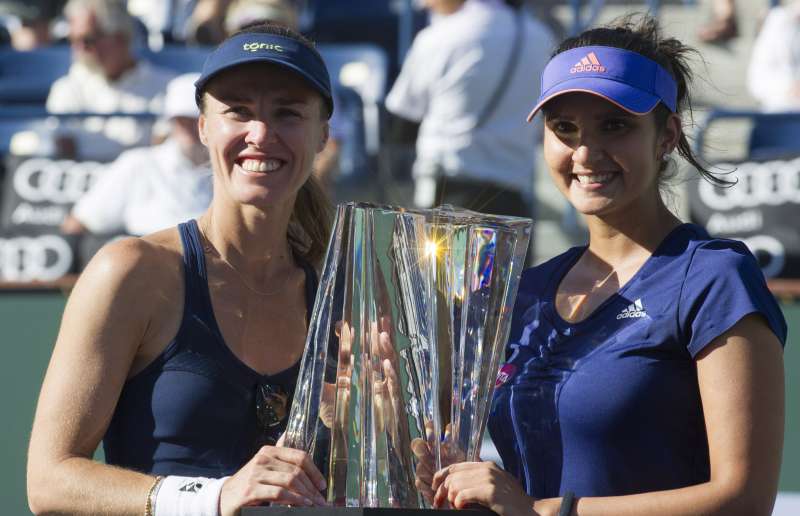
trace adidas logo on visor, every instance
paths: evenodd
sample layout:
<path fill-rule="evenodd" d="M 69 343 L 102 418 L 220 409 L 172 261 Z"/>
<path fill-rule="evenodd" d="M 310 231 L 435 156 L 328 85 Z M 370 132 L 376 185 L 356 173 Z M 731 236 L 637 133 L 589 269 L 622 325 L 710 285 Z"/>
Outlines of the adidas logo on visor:
<path fill-rule="evenodd" d="M 600 63 L 595 53 L 591 51 L 570 69 L 571 74 L 582 72 L 605 72 L 606 68 Z"/>
<path fill-rule="evenodd" d="M 641 299 L 637 299 L 631 304 L 625 308 L 617 315 L 616 319 L 618 320 L 628 318 L 635 318 L 646 317 L 647 315 L 642 303 Z"/>

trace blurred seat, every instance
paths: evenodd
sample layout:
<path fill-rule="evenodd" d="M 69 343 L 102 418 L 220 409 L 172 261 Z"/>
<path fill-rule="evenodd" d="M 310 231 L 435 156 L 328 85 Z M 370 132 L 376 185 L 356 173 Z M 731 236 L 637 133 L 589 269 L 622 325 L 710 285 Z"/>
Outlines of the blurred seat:
<path fill-rule="evenodd" d="M 639 6 L 632 6 L 632 10 L 647 11 L 656 16 L 659 14 L 660 10 L 663 5 L 673 5 L 696 6 L 699 0 L 641 0 L 637 2 L 629 0 L 568 0 L 568 4 L 572 12 L 571 15 L 572 21 L 571 34 L 575 35 L 593 26 L 597 23 L 603 8 L 607 5 L 620 5 L 631 6 L 631 4 L 642 4 Z M 778 0 L 770 0 L 774 3 Z"/>
<path fill-rule="evenodd" d="M 113 144 L 97 127 L 102 128 L 106 122 L 115 124 L 120 128 L 135 122 L 144 130 L 143 137 L 149 141 L 150 132 L 157 116 L 151 113 L 119 113 L 97 114 L 92 113 L 48 114 L 43 105 L 0 105 L 0 163 L 5 156 L 12 154 L 27 156 L 54 156 L 58 154 L 58 146 L 56 141 L 59 136 L 71 136 L 79 145 L 77 152 L 78 158 L 105 161 L 113 160 L 119 152 L 128 146 L 120 141 Z M 91 145 L 95 142 L 106 142 L 102 145 Z M 0 179 L 2 175 L 2 166 L 0 165 Z"/>
<path fill-rule="evenodd" d="M 35 106 L 15 104 L 13 105 L 0 105 L 0 159 L 10 152 L 11 141 L 13 136 L 18 133 L 29 130 L 33 130 L 42 123 L 46 116 L 45 110 L 43 106 Z"/>
<path fill-rule="evenodd" d="M 330 72 L 336 105 L 332 130 L 340 145 L 339 172 L 336 188 L 338 196 L 374 200 L 380 195 L 381 176 L 378 165 L 378 158 L 381 148 L 383 101 L 386 94 L 388 79 L 388 61 L 385 50 L 372 44 L 321 44 L 317 47 Z"/>
<path fill-rule="evenodd" d="M 321 46 L 332 43 L 341 44 L 355 44 L 366 43 L 374 45 L 383 50 L 388 62 L 387 74 L 392 81 L 397 74 L 402 61 L 401 53 L 405 52 L 413 34 L 426 25 L 428 17 L 424 10 L 413 9 L 413 0 L 368 0 L 307 0 L 301 16 L 301 30 Z"/>
<path fill-rule="evenodd" d="M 710 112 L 703 123 L 699 125 L 695 141 L 696 152 L 703 157 L 708 132 L 713 125 L 728 120 L 743 120 L 749 122 L 750 128 L 747 138 L 747 145 L 745 159 L 752 161 L 762 161 L 775 158 L 793 157 L 800 154 L 800 112 L 772 112 L 768 113 L 757 111 L 715 109 Z"/>
<path fill-rule="evenodd" d="M 20 52 L 9 49 L 0 49 L 0 105 L 13 104 L 34 104 L 44 105 L 52 83 L 57 79 L 67 73 L 71 61 L 70 48 L 64 44 L 25 52 Z"/>
<path fill-rule="evenodd" d="M 335 89 L 349 88 L 360 96 L 363 107 L 363 118 L 365 129 L 365 147 L 367 152 L 372 155 L 377 155 L 380 145 L 380 133 L 381 107 L 386 94 L 388 76 L 388 62 L 386 54 L 380 47 L 369 44 L 322 44 L 317 47 L 327 66 Z"/>
<path fill-rule="evenodd" d="M 179 74 L 195 72 L 200 72 L 206 58 L 213 48 L 204 46 L 188 46 L 173 44 L 166 45 L 161 49 L 157 51 L 150 50 L 143 47 L 136 52 L 141 58 L 157 66 L 171 70 Z"/>
<path fill-rule="evenodd" d="M 772 113 L 753 116 L 753 123 L 748 142 L 748 154 L 750 159 L 755 160 L 769 159 L 775 157 L 784 157 L 788 155 L 800 155 L 800 112 L 795 113 Z"/>
<path fill-rule="evenodd" d="M 0 105 L 20 104 L 27 105 L 44 105 L 53 82 L 68 73 L 71 62 L 71 55 L 69 45 L 58 45 L 25 52 L 15 51 L 9 48 L 0 49 Z M 158 51 L 153 51 L 141 46 L 136 52 L 139 57 L 156 65 L 173 71 L 177 74 L 200 71 L 207 56 L 211 49 L 207 47 L 168 45 Z"/>
<path fill-rule="evenodd" d="M 343 87 L 335 87 L 336 112 L 334 123 L 337 127 L 332 127 L 332 135 L 339 142 L 339 176 L 336 183 L 363 181 L 369 173 L 369 158 L 366 148 L 365 127 L 363 115 L 363 104 L 361 96 L 351 88 Z"/>
<path fill-rule="evenodd" d="M 317 48 L 326 63 L 331 77 L 334 82 L 353 88 L 368 102 L 381 102 L 385 96 L 387 88 L 388 60 L 386 52 L 375 44 L 342 44 L 318 44 Z"/>

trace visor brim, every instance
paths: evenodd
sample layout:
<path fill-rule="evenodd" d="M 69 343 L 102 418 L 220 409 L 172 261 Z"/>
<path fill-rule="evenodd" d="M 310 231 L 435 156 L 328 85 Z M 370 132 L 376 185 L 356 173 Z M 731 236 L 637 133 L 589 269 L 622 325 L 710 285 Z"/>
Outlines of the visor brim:
<path fill-rule="evenodd" d="M 549 101 L 559 96 L 569 93 L 585 93 L 594 95 L 604 99 L 622 109 L 634 115 L 644 115 L 650 113 L 658 104 L 661 100 L 658 96 L 618 81 L 595 77 L 577 78 L 563 82 L 543 93 L 539 100 L 527 117 L 529 123 L 540 109 Z"/>
<path fill-rule="evenodd" d="M 296 73 L 303 79 L 316 91 L 321 95 L 330 112 L 334 111 L 331 94 L 328 88 L 307 71 L 288 60 L 281 59 L 275 56 L 269 55 L 261 55 L 259 56 L 247 56 L 227 62 L 223 65 L 208 71 L 195 83 L 196 92 L 196 96 L 200 95 L 211 80 L 223 72 L 236 67 L 247 64 L 256 63 L 272 64 L 283 68 L 288 71 Z"/>

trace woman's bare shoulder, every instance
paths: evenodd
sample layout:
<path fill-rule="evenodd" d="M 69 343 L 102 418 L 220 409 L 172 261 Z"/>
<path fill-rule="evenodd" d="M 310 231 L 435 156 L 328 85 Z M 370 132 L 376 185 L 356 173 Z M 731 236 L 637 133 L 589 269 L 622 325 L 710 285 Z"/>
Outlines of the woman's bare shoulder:
<path fill-rule="evenodd" d="M 98 281 L 104 283 L 113 290 L 135 291 L 152 286 L 158 286 L 160 290 L 166 289 L 179 290 L 182 280 L 182 249 L 177 229 L 173 228 L 143 237 L 132 237 L 116 240 L 102 247 L 92 259 L 82 274 L 79 282 L 91 282 Z"/>

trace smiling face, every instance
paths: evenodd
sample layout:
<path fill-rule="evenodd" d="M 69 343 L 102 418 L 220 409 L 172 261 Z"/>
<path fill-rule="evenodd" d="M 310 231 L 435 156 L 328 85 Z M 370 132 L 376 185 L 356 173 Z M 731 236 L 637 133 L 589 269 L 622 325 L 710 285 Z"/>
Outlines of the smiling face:
<path fill-rule="evenodd" d="M 201 140 L 207 146 L 215 178 L 215 196 L 223 195 L 237 203 L 265 207 L 282 205 L 291 208 L 297 193 L 311 173 L 315 155 L 324 147 L 328 134 L 328 124 L 323 114 L 323 102 L 321 96 L 296 74 L 274 65 L 257 63 L 239 66 L 223 72 L 209 82 L 204 95 L 204 109 L 200 117 L 199 126 Z"/>
<path fill-rule="evenodd" d="M 662 156 L 674 149 L 680 135 L 680 119 L 675 115 L 670 115 L 665 128 L 657 129 L 655 114 L 634 115 L 597 96 L 585 93 L 568 93 L 551 100 L 545 107 L 544 157 L 556 185 L 579 213 L 602 216 L 613 214 L 635 215 L 640 210 L 650 211 L 662 206 L 658 182 Z"/>

